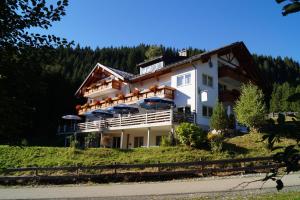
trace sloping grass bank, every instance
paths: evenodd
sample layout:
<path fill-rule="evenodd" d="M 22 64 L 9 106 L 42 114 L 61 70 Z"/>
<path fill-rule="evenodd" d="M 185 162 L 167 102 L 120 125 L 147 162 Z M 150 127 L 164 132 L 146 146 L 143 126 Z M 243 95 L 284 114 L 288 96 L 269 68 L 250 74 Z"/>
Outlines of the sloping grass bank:
<path fill-rule="evenodd" d="M 212 153 L 208 148 L 204 149 L 197 149 L 179 146 L 173 147 L 165 147 L 141 148 L 129 150 L 110 149 L 98 148 L 92 148 L 84 150 L 75 150 L 71 148 L 49 147 L 22 147 L 0 146 L 0 168 L 10 168 L 36 166 L 59 166 L 82 165 L 88 166 L 93 165 L 110 164 L 115 162 L 120 163 L 135 163 L 182 162 L 218 159 L 231 158 L 246 157 L 267 156 L 271 154 L 265 147 L 264 143 L 260 142 L 260 138 L 256 135 L 247 134 L 243 136 L 238 136 L 230 139 L 226 139 L 223 152 L 219 153 Z M 283 140 L 280 146 L 286 146 L 293 143 L 293 141 L 287 140 Z"/>

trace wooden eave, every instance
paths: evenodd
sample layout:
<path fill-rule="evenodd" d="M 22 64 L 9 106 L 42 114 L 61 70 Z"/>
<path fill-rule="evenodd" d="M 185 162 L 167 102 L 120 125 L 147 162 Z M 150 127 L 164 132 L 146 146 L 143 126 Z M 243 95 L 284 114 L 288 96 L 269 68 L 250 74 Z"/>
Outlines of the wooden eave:
<path fill-rule="evenodd" d="M 85 89 L 83 88 L 101 79 L 100 74 L 103 73 L 107 75 L 113 75 L 122 81 L 125 81 L 124 77 L 123 77 L 105 66 L 99 63 L 97 63 L 83 82 L 78 89 L 75 94 L 75 96 L 80 96 L 78 95 L 82 94 L 82 90 Z"/>

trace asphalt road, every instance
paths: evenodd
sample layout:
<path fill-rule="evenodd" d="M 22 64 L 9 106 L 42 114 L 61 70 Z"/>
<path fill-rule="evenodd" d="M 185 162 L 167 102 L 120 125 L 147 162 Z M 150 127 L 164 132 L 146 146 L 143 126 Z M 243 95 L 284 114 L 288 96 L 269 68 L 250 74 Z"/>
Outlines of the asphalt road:
<path fill-rule="evenodd" d="M 269 181 L 263 184 L 261 181 L 255 181 L 264 177 L 264 175 L 258 176 L 259 175 L 231 177 L 221 178 L 205 178 L 197 179 L 179 180 L 163 182 L 139 183 L 129 183 L 89 185 L 48 186 L 24 187 L 19 186 L 15 187 L 0 187 L 0 199 L 148 199 L 179 198 L 190 197 L 194 194 L 215 194 L 260 190 L 261 187 L 264 190 L 275 191 L 276 184 L 273 181 Z M 291 174 L 283 177 L 283 181 L 285 185 L 285 188 L 289 188 L 293 187 L 300 191 L 300 174 Z"/>

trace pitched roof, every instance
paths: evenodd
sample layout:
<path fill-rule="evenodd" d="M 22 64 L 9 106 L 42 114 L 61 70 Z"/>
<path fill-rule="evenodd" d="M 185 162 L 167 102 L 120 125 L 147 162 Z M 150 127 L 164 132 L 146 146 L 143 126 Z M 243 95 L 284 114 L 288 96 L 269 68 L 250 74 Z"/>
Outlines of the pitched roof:
<path fill-rule="evenodd" d="M 244 65 L 245 65 L 245 69 L 257 83 L 261 80 L 259 72 L 259 70 L 254 64 L 254 62 L 252 56 L 243 42 L 236 42 L 213 50 L 198 54 L 176 62 L 171 63 L 162 68 L 159 69 L 153 72 L 146 73 L 141 75 L 137 75 L 131 78 L 130 81 L 135 81 L 144 80 L 154 76 L 154 75 L 158 75 L 163 73 L 168 72 L 173 68 L 189 63 L 191 63 L 198 60 L 202 60 L 203 62 L 207 62 L 212 55 L 216 54 L 220 56 L 226 54 L 230 52 L 234 52 L 238 57 L 240 62 Z"/>
<path fill-rule="evenodd" d="M 97 63 L 94 68 L 93 68 L 89 74 L 80 86 L 76 92 L 75 95 L 78 95 L 80 92 L 81 88 L 82 88 L 87 84 L 89 79 L 93 76 L 93 74 L 97 69 L 101 68 L 107 71 L 112 74 L 118 78 L 120 78 L 122 80 L 127 80 L 127 81 L 134 76 L 133 74 L 119 70 L 109 67 L 103 65 L 99 63 Z"/>
<path fill-rule="evenodd" d="M 109 67 L 106 67 L 109 69 L 113 71 L 117 74 L 118 74 L 123 77 L 123 78 L 128 80 L 134 77 L 135 75 L 131 73 L 126 72 L 124 71 Z"/>
<path fill-rule="evenodd" d="M 219 55 L 223 55 L 229 52 L 233 52 L 238 55 L 239 61 L 243 64 L 246 71 L 258 82 L 260 81 L 260 76 L 258 68 L 254 64 L 254 60 L 253 62 L 252 56 L 243 42 L 237 42 L 209 51 L 189 57 L 185 59 L 175 60 L 171 63 L 166 65 L 166 66 L 155 71 L 139 75 L 135 75 L 124 71 L 109 67 L 103 65 L 98 62 L 90 73 L 76 92 L 75 95 L 79 94 L 80 90 L 86 83 L 89 78 L 98 67 L 100 67 L 114 75 L 122 80 L 135 82 L 140 80 L 144 80 L 154 76 L 154 75 L 158 75 L 169 71 L 173 68 L 189 63 L 191 63 L 198 60 L 202 60 L 203 62 L 207 62 L 211 56 L 215 54 Z M 152 61 L 153 60 L 145 62 L 141 63 L 140 62 L 139 66 L 145 66 L 143 65 Z M 162 59 L 162 55 L 158 57 L 154 58 L 153 61 L 158 59 Z"/>

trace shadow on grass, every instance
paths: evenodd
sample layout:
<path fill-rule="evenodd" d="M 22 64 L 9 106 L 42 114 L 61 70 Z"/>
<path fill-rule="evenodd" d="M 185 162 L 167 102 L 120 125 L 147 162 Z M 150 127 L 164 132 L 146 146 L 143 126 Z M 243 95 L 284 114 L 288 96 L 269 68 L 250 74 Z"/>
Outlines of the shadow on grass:
<path fill-rule="evenodd" d="M 227 151 L 231 154 L 246 154 L 250 151 L 247 148 L 241 147 L 231 143 L 224 142 L 223 145 L 223 151 Z"/>

